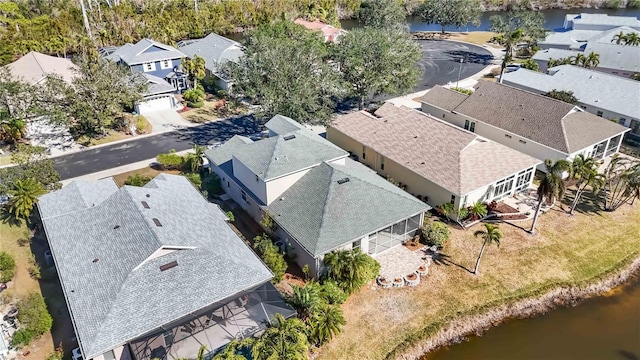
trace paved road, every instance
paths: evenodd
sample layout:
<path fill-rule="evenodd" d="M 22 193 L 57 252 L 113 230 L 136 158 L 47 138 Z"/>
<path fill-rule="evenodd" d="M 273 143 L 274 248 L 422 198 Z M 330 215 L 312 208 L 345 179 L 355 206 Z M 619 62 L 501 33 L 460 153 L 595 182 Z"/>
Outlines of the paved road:
<path fill-rule="evenodd" d="M 152 158 L 158 154 L 173 149 L 180 151 L 189 149 L 195 144 L 203 145 L 226 140 L 235 135 L 247 135 L 259 132 L 260 128 L 250 116 L 244 116 L 223 121 L 219 121 L 138 139 L 121 143 L 78 152 L 53 158 L 55 169 L 60 173 L 62 181 L 68 179 L 120 166 Z"/>
<path fill-rule="evenodd" d="M 483 70 L 486 66 L 490 65 L 493 57 L 490 51 L 485 49 L 480 46 L 458 42 L 439 40 L 420 40 L 419 42 L 423 50 L 423 57 L 419 64 L 424 70 L 423 77 L 414 89 L 416 92 L 430 88 L 437 84 L 444 85 L 450 82 L 455 82 L 458 78 L 458 71 L 460 71 L 460 79 L 464 79 L 473 75 Z M 463 59 L 462 65 L 459 59 Z"/>
<path fill-rule="evenodd" d="M 54 166 L 64 180 L 152 158 L 158 154 L 173 149 L 180 151 L 190 149 L 194 143 L 205 144 L 226 140 L 236 134 L 245 135 L 256 133 L 261 130 L 250 117 L 241 117 L 183 129 L 113 145 L 83 151 L 54 158 Z M 419 91 L 429 88 L 437 84 L 445 85 L 449 82 L 455 82 L 458 76 L 458 70 L 460 66 L 459 59 L 464 59 L 460 72 L 460 79 L 464 79 L 480 71 L 490 63 L 492 56 L 489 51 L 479 46 L 449 41 L 425 40 L 419 41 L 424 51 L 420 64 L 425 70 L 422 78 L 414 90 Z"/>

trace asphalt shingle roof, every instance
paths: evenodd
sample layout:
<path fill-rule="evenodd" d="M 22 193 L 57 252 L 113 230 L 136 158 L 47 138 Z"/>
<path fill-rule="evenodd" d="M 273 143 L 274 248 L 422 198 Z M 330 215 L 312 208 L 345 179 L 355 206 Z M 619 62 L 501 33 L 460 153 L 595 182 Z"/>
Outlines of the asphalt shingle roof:
<path fill-rule="evenodd" d="M 634 16 L 610 16 L 607 14 L 585 13 L 579 14 L 567 14 L 565 17 L 565 21 L 570 21 L 573 23 L 572 28 L 580 29 L 584 27 L 591 28 L 590 25 L 599 25 L 615 27 L 620 26 L 640 27 L 640 21 Z"/>
<path fill-rule="evenodd" d="M 76 67 L 70 59 L 51 56 L 36 52 L 31 51 L 14 62 L 6 65 L 13 76 L 33 85 L 40 82 L 51 74 L 60 76 L 65 82 L 70 83 L 76 75 L 75 71 Z"/>
<path fill-rule="evenodd" d="M 243 136 L 238 135 L 234 135 L 231 139 L 227 140 L 226 142 L 219 146 L 205 151 L 205 156 L 211 161 L 215 164 L 219 166 L 227 162 L 232 160 L 232 156 L 241 146 L 252 143 L 254 142 L 251 139 Z"/>
<path fill-rule="evenodd" d="M 171 46 L 167 45 L 145 38 L 134 44 L 127 43 L 108 56 L 106 58 L 115 62 L 121 60 L 129 66 L 133 65 L 170 59 L 180 59 L 186 57 L 185 54 Z M 146 52 L 149 48 L 154 47 L 154 46 L 164 50 L 160 51 L 154 51 Z"/>
<path fill-rule="evenodd" d="M 305 129 L 283 134 L 242 146 L 233 155 L 254 173 L 264 180 L 269 180 L 319 164 L 324 161 L 333 160 L 341 157 L 345 157 L 349 154 L 338 147 Z"/>
<path fill-rule="evenodd" d="M 163 79 L 159 77 L 151 75 L 147 73 L 142 73 L 145 78 L 147 79 L 148 83 L 148 89 L 145 95 L 149 96 L 150 95 L 160 94 L 167 93 L 173 93 L 175 90 L 173 86 Z"/>
<path fill-rule="evenodd" d="M 375 117 L 364 111 L 357 112 L 341 116 L 333 123 L 332 128 L 340 132 L 402 166 L 455 194 L 462 196 L 518 172 L 539 164 L 539 160 L 503 145 L 480 137 L 473 133 L 415 110 L 404 107 L 400 108 L 388 103 L 377 111 L 375 115 L 386 114 L 380 118 Z"/>
<path fill-rule="evenodd" d="M 197 55 L 205 59 L 205 65 L 208 70 L 217 75 L 219 66 L 227 61 L 238 62 L 243 55 L 243 50 L 241 45 L 237 42 L 214 33 L 212 33 L 204 38 L 190 41 L 187 45 L 182 46 L 178 49 L 191 58 Z"/>
<path fill-rule="evenodd" d="M 435 86 L 426 93 L 426 94 L 419 98 L 418 97 L 418 101 L 431 104 L 444 110 L 450 111 L 454 109 L 464 101 L 467 99 L 467 95 L 461 93 L 457 91 L 452 90 L 439 86 Z"/>
<path fill-rule="evenodd" d="M 346 158 L 346 165 L 325 162 L 311 170 L 268 206 L 269 211 L 275 221 L 297 240 L 308 252 L 316 256 L 326 253 L 379 229 L 429 209 L 430 207 L 379 176 L 375 172 L 356 162 Z M 346 178 L 350 180 L 341 184 L 337 182 Z"/>
<path fill-rule="evenodd" d="M 126 186 L 114 191 L 100 203 L 80 211 L 70 209 L 62 211 L 54 208 L 68 195 L 72 198 L 77 191 L 85 198 L 93 189 L 86 183 L 76 190 L 68 191 L 63 190 L 42 196 L 39 205 L 48 239 L 84 358 L 93 358 L 109 350 L 205 307 L 265 282 L 272 277 L 271 273 L 253 252 L 229 227 L 221 210 L 215 205 L 207 202 L 185 177 L 161 174 L 144 187 Z M 177 260 L 177 266 L 161 272 L 159 267 Z M 164 247 L 180 249 L 163 254 L 156 253 Z"/>
<path fill-rule="evenodd" d="M 291 118 L 279 114 L 272 117 L 265 125 L 266 128 L 277 134 L 283 134 L 300 130 L 306 128 Z"/>

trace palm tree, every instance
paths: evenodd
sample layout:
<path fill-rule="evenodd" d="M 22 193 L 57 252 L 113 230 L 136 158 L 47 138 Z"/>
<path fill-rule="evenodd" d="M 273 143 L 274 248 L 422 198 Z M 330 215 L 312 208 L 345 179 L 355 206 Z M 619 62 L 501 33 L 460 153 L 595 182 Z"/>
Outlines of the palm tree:
<path fill-rule="evenodd" d="M 321 298 L 316 286 L 306 286 L 302 287 L 298 286 L 293 286 L 293 293 L 286 297 L 286 301 L 296 310 L 300 319 L 306 322 L 310 320 L 315 310 L 321 303 Z"/>
<path fill-rule="evenodd" d="M 334 337 L 341 332 L 342 328 L 346 323 L 342 311 L 339 306 L 324 304 L 315 312 L 311 324 L 311 337 L 319 346 L 329 341 Z"/>
<path fill-rule="evenodd" d="M 499 247 L 502 234 L 499 229 L 497 225 L 488 224 L 484 224 L 486 230 L 478 230 L 474 232 L 474 237 L 480 237 L 484 240 L 479 254 L 476 263 L 473 273 L 477 274 L 481 258 L 483 254 L 486 245 L 490 245 L 494 243 Z"/>
<path fill-rule="evenodd" d="M 193 89 L 197 88 L 197 81 L 205 77 L 206 75 L 206 64 L 205 59 L 197 55 L 196 55 L 191 59 L 189 59 L 182 62 L 182 65 L 185 71 L 188 75 L 193 84 Z"/>
<path fill-rule="evenodd" d="M 237 353 L 239 347 L 243 347 L 247 343 L 240 342 L 237 340 L 233 340 L 224 347 L 224 349 L 213 357 L 212 360 L 248 360 L 245 356 Z"/>
<path fill-rule="evenodd" d="M 471 215 L 480 219 L 484 218 L 488 213 L 487 206 L 484 204 L 480 202 L 476 202 L 471 206 L 469 212 L 470 210 Z"/>
<path fill-rule="evenodd" d="M 607 168 L 604 173 L 605 179 L 604 209 L 607 211 L 614 211 L 628 201 L 640 196 L 640 161 L 621 157 L 616 154 L 612 158 Z"/>
<path fill-rule="evenodd" d="M 585 55 L 581 53 L 576 54 L 578 55 L 569 58 L 570 60 L 570 64 L 572 65 L 579 66 L 583 66 L 586 59 Z"/>
<path fill-rule="evenodd" d="M 636 46 L 640 45 L 640 36 L 637 34 L 639 33 L 631 32 L 624 35 L 622 41 L 623 45 L 627 45 Z M 619 35 L 619 34 L 614 37 L 614 39 Z M 619 44 L 619 41 L 615 43 Z"/>
<path fill-rule="evenodd" d="M 351 293 L 358 289 L 368 281 L 376 276 L 379 269 L 379 265 L 374 259 L 358 250 L 338 250 L 325 255 L 323 262 L 326 268 L 325 278 L 334 279 L 340 287 L 347 292 Z"/>
<path fill-rule="evenodd" d="M 503 61 L 501 65 L 501 70 L 500 74 L 499 83 L 503 83 L 502 82 L 503 75 L 507 64 L 512 61 L 513 55 L 513 48 L 524 36 L 524 29 L 519 28 L 514 31 L 503 36 L 503 39 L 505 47 L 505 56 L 503 57 Z"/>
<path fill-rule="evenodd" d="M 28 178 L 20 180 L 16 180 L 12 189 L 7 192 L 10 196 L 9 207 L 9 213 L 17 219 L 23 219 L 28 220 L 34 207 L 37 202 L 37 197 L 46 193 L 44 186 L 33 178 Z"/>
<path fill-rule="evenodd" d="M 438 206 L 438 211 L 444 216 L 446 221 L 449 221 L 451 216 L 455 213 L 456 213 L 454 206 L 454 204 L 450 203 L 444 203 Z"/>
<path fill-rule="evenodd" d="M 276 359 L 299 360 L 306 360 L 308 351 L 310 347 L 306 333 L 306 327 L 302 321 L 296 318 L 287 319 L 281 314 L 276 314 L 272 324 L 254 344 L 251 351 L 251 354 L 254 360 L 271 360 Z"/>
<path fill-rule="evenodd" d="M 545 160 L 546 173 L 537 189 L 538 203 L 531 228 L 529 232 L 533 234 L 535 231 L 535 226 L 537 222 L 541 208 L 544 202 L 553 202 L 554 200 L 562 198 L 566 190 L 566 186 L 562 176 L 566 172 L 571 172 L 571 163 L 568 161 L 563 159 L 559 160 L 554 163 L 550 158 Z"/>
<path fill-rule="evenodd" d="M 198 145 L 194 145 L 193 147 L 194 153 L 189 155 L 188 159 L 191 171 L 193 172 L 197 172 L 203 165 L 203 158 L 204 152 L 206 148 L 204 146 Z"/>
<path fill-rule="evenodd" d="M 599 64 L 599 54 L 596 53 L 592 51 L 586 57 L 583 61 L 583 67 L 588 68 L 594 68 L 598 66 Z"/>
<path fill-rule="evenodd" d="M 583 154 L 579 154 L 572 162 L 572 170 L 573 178 L 578 180 L 576 193 L 569 214 L 573 215 L 576 206 L 581 196 L 587 187 L 591 187 L 594 193 L 597 193 L 604 185 L 605 180 L 603 175 L 598 173 L 599 164 L 591 157 L 586 158 Z"/>
<path fill-rule="evenodd" d="M 625 35 L 621 30 L 619 33 L 615 35 L 611 41 L 612 42 L 614 42 L 619 45 L 625 41 Z"/>

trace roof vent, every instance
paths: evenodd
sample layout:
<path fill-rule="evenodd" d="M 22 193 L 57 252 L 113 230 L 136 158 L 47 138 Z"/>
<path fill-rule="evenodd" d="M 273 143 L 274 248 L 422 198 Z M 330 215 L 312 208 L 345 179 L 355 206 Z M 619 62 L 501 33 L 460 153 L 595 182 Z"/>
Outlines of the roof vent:
<path fill-rule="evenodd" d="M 417 139 L 418 137 L 418 135 L 414 135 L 414 137 L 412 138 Z"/>
<path fill-rule="evenodd" d="M 120 225 L 116 225 L 112 228 L 115 229 L 121 228 L 120 227 Z"/>
<path fill-rule="evenodd" d="M 421 165 L 425 165 L 426 164 L 423 160 L 423 162 L 421 162 Z"/>
<path fill-rule="evenodd" d="M 296 136 L 293 134 L 289 135 L 288 135 L 283 138 L 286 141 L 290 140 L 295 139 Z"/>
<path fill-rule="evenodd" d="M 150 194 L 146 194 L 146 197 L 149 198 L 150 198 Z"/>
<path fill-rule="evenodd" d="M 150 209 L 150 208 L 147 202 L 145 201 L 141 201 L 142 206 L 146 209 Z"/>
<path fill-rule="evenodd" d="M 178 265 L 177 261 L 173 261 L 171 262 L 160 266 L 160 271 L 165 271 L 172 268 L 177 266 Z"/>
<path fill-rule="evenodd" d="M 524 116 L 521 120 L 525 121 L 523 120 L 525 120 Z"/>
<path fill-rule="evenodd" d="M 94 263 L 96 263 L 100 260 L 98 258 L 94 258 L 92 261 Z"/>
<path fill-rule="evenodd" d="M 351 180 L 347 177 L 348 178 L 344 178 L 337 181 L 338 184 L 342 184 L 346 183 L 350 181 Z"/>
<path fill-rule="evenodd" d="M 154 223 L 157 227 L 162 227 L 162 225 L 160 221 L 158 220 L 160 219 L 154 218 L 152 219 Z"/>

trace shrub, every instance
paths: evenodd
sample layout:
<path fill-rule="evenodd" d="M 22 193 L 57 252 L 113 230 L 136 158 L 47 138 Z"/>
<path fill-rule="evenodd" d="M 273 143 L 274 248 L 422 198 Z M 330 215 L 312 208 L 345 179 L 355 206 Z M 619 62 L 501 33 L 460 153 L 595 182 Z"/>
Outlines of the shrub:
<path fill-rule="evenodd" d="M 348 294 L 342 290 L 336 282 L 332 280 L 327 280 L 322 283 L 320 290 L 320 294 L 323 299 L 329 304 L 341 304 L 345 302 L 348 298 Z"/>
<path fill-rule="evenodd" d="M 13 291 L 10 289 L 6 289 L 0 293 L 0 303 L 4 304 L 8 304 L 12 302 L 13 302 L 14 297 L 13 296 Z"/>
<path fill-rule="evenodd" d="M 225 214 L 229 220 L 230 222 L 234 222 L 235 220 L 235 219 L 234 215 L 232 211 L 229 211 L 225 212 Z"/>
<path fill-rule="evenodd" d="M 29 267 L 28 271 L 30 275 L 33 279 L 40 280 L 41 278 L 41 269 L 39 264 L 35 263 L 34 263 Z"/>
<path fill-rule="evenodd" d="M 217 174 L 213 173 L 205 173 L 202 177 L 201 189 L 205 191 L 209 194 L 213 194 L 218 195 L 223 193 L 220 179 Z"/>
<path fill-rule="evenodd" d="M 473 90 L 456 87 L 453 87 L 449 89 L 466 95 L 471 95 L 473 92 Z"/>
<path fill-rule="evenodd" d="M 34 338 L 34 334 L 29 330 L 25 329 L 21 329 L 19 330 L 18 330 L 13 334 L 11 342 L 12 346 L 28 345 L 33 339 Z"/>
<path fill-rule="evenodd" d="M 374 279 L 378 274 L 380 270 L 380 264 L 374 259 L 368 255 L 363 253 L 357 250 L 342 250 L 334 251 L 325 255 L 323 262 L 326 268 L 324 276 L 324 280 L 333 280 L 341 289 L 350 294 L 362 287 L 369 281 Z"/>
<path fill-rule="evenodd" d="M 254 238 L 254 248 L 259 252 L 264 263 L 275 275 L 271 282 L 275 284 L 280 282 L 285 273 L 288 266 L 283 254 L 279 250 L 279 249 L 266 234 Z"/>
<path fill-rule="evenodd" d="M 146 118 L 140 115 L 139 114 L 136 118 L 135 122 L 136 132 L 139 134 L 144 134 L 148 132 L 150 125 Z"/>
<path fill-rule="evenodd" d="M 40 336 L 50 330 L 52 325 L 52 319 L 48 311 L 43 297 L 38 293 L 31 293 L 17 302 L 16 306 L 18 310 L 18 321 L 28 332 L 32 334 L 33 338 Z"/>
<path fill-rule="evenodd" d="M 32 232 L 29 230 L 27 229 L 23 231 L 23 235 L 17 241 L 17 242 L 20 247 L 24 247 L 31 244 L 32 238 Z"/>
<path fill-rule="evenodd" d="M 13 279 L 14 275 L 15 265 L 15 261 L 11 255 L 5 252 L 0 252 L 0 282 L 7 282 Z"/>
<path fill-rule="evenodd" d="M 202 186 L 202 182 L 201 175 L 198 173 L 188 173 L 184 175 L 193 185 L 200 189 Z"/>
<path fill-rule="evenodd" d="M 197 108 L 201 107 L 205 104 L 203 102 L 205 97 L 205 93 L 201 87 L 196 88 L 188 90 L 183 93 L 183 97 L 187 102 L 187 107 Z"/>
<path fill-rule="evenodd" d="M 621 6 L 622 5 L 621 0 L 607 0 L 604 5 L 604 8 L 613 9 L 619 9 Z"/>
<path fill-rule="evenodd" d="M 629 0 L 626 6 L 628 8 L 640 8 L 640 0 Z"/>
<path fill-rule="evenodd" d="M 171 170 L 178 170 L 182 169 L 184 162 L 184 158 L 181 156 L 172 152 L 166 154 L 161 154 L 157 155 L 156 159 L 159 164 L 161 164 L 164 169 Z"/>
<path fill-rule="evenodd" d="M 450 231 L 449 227 L 445 224 L 441 222 L 435 221 L 431 221 L 426 224 L 422 229 L 422 236 L 426 244 L 430 246 L 434 246 L 443 247 L 445 243 L 450 237 Z"/>
<path fill-rule="evenodd" d="M 130 176 L 125 180 L 124 184 L 126 185 L 142 187 L 152 180 L 152 178 L 141 174 L 135 174 Z"/>
<path fill-rule="evenodd" d="M 539 71 L 539 67 L 538 63 L 535 60 L 531 59 L 526 59 L 521 65 L 522 68 L 534 71 Z"/>

